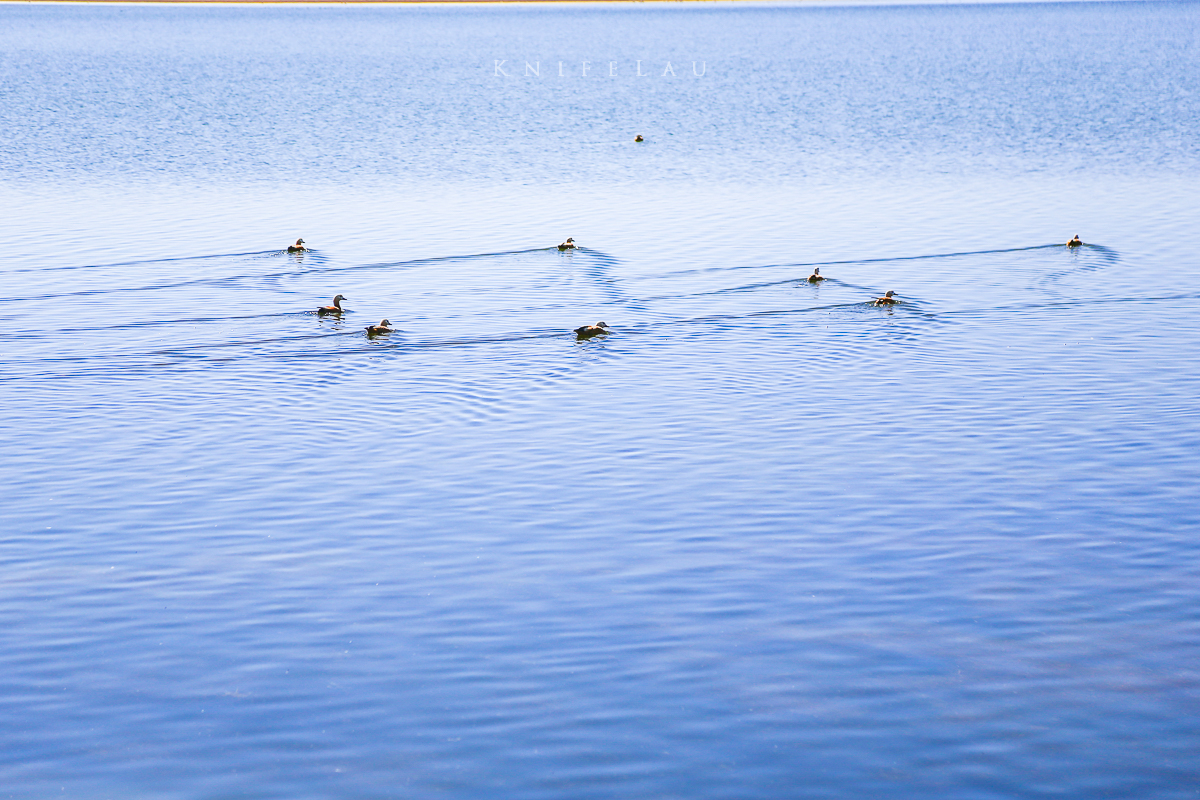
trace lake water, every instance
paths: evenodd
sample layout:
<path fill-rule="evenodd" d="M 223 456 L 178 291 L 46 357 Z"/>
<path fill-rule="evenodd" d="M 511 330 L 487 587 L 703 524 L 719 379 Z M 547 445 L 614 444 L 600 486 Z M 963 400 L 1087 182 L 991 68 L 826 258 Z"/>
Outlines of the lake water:
<path fill-rule="evenodd" d="M 1189 798 L 1200 790 L 1200 3 L 1134 2 L 1000 5 L 576 4 L 435 7 L 0 5 L 0 798 L 1011 798 Z M 571 329 L 601 319 L 613 333 L 580 342 Z M 348 298 L 341 318 L 313 313 L 339 292 Z M 363 327 L 387 317 L 397 332 L 368 339 Z M 880 309 L 868 302 L 890 289 L 902 302 Z M 301 235 L 310 252 L 284 252 Z"/>

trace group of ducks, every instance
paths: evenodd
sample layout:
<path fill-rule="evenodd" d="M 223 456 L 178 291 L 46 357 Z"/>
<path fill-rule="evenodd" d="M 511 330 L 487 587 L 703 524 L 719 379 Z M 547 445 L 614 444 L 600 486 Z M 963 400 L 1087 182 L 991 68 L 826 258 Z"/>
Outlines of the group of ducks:
<path fill-rule="evenodd" d="M 573 331 L 579 339 L 587 339 L 594 336 L 606 334 L 609 332 L 607 323 L 602 321 L 592 325 L 587 325 L 577 328 Z M 573 238 L 569 237 L 557 247 L 561 251 L 574 249 L 578 249 Z M 641 141 L 640 134 L 635 141 Z"/>
<path fill-rule="evenodd" d="M 340 316 L 344 311 L 341 306 L 341 301 L 348 299 L 343 294 L 338 294 L 333 298 L 332 305 L 319 307 L 317 311 L 318 316 Z M 389 333 L 394 331 L 389 320 L 385 318 L 380 323 L 376 324 L 368 325 L 366 329 L 368 336 L 374 336 Z"/>
<path fill-rule="evenodd" d="M 896 304 L 899 302 L 895 297 L 895 291 L 889 290 L 885 295 L 872 301 L 870 305 L 877 306 L 888 306 Z M 820 275 L 820 270 L 818 266 L 807 279 L 808 283 L 816 284 L 826 279 L 825 277 Z M 1084 245 L 1078 234 L 1077 234 L 1065 244 L 1069 248 L 1074 248 Z"/>
<path fill-rule="evenodd" d="M 332 301 L 332 305 L 318 307 L 317 312 L 318 316 L 340 316 L 344 311 L 341 306 L 341 301 L 348 299 L 343 294 L 337 294 Z M 368 336 L 374 336 L 394 332 L 389 320 L 385 318 L 380 323 L 367 326 L 366 329 Z M 304 252 L 308 250 L 303 239 L 299 237 L 295 243 L 287 247 L 287 252 L 291 253 Z"/>
<path fill-rule="evenodd" d="M 331 305 L 318 307 L 316 313 L 320 316 L 335 316 L 339 317 L 345 312 L 340 303 L 348 298 L 341 294 L 337 294 L 333 299 Z M 594 325 L 585 325 L 573 331 L 579 338 L 584 339 L 609 332 L 607 323 L 601 321 Z M 372 337 L 389 333 L 396 331 L 388 319 L 384 318 L 377 324 L 368 325 L 365 329 L 368 337 Z M 287 247 L 287 252 L 296 253 L 309 251 L 302 238 L 298 238 L 295 243 Z M 569 237 L 557 247 L 561 251 L 578 249 L 573 238 Z"/>
<path fill-rule="evenodd" d="M 586 325 L 573 330 L 580 340 L 610 333 L 608 324 L 602 321 L 592 325 Z M 317 312 L 319 316 L 340 316 L 343 312 L 340 302 L 348 298 L 339 293 L 333 298 L 332 305 L 318 307 Z M 366 326 L 366 334 L 370 337 L 395 332 L 389 320 L 385 318 L 379 323 Z M 889 290 L 886 294 L 871 301 L 872 306 L 890 306 L 898 303 L 895 291 Z M 303 239 L 299 237 L 294 245 L 289 245 L 287 249 L 288 253 L 304 252 L 308 250 Z M 820 274 L 820 268 L 816 267 L 807 280 L 810 284 L 817 284 L 827 279 Z M 559 251 L 578 249 L 573 238 L 569 237 L 557 247 Z M 1083 246 L 1080 238 L 1077 234 L 1065 245 L 1069 248 Z"/>
<path fill-rule="evenodd" d="M 889 290 L 885 295 L 875 299 L 870 304 L 874 306 L 888 306 L 896 304 L 899 302 L 895 297 L 896 292 Z M 816 266 L 812 275 L 807 278 L 807 282 L 813 284 L 817 284 L 827 279 L 820 275 L 820 268 Z"/>

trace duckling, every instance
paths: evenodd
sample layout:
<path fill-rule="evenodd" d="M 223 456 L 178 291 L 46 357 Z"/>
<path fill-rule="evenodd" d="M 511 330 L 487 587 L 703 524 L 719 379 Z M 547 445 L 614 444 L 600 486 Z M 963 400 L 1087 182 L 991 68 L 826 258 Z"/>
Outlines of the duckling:
<path fill-rule="evenodd" d="M 644 142 L 644 140 L 643 136 L 639 134 L 635 137 L 634 141 L 638 143 Z"/>
<path fill-rule="evenodd" d="M 341 305 L 341 301 L 347 298 L 340 294 L 333 297 L 332 305 L 319 307 L 317 310 L 318 316 L 331 315 L 339 315 L 343 313 Z"/>
<path fill-rule="evenodd" d="M 827 279 L 819 274 L 819 267 L 814 269 L 813 274 L 808 277 L 807 280 L 810 283 L 817 283 Z"/>
<path fill-rule="evenodd" d="M 570 249 L 577 249 L 577 246 L 574 242 L 573 238 L 568 237 L 565 242 L 564 242 L 557 246 L 560 251 L 564 251 Z"/>
<path fill-rule="evenodd" d="M 607 323 L 602 321 L 592 325 L 587 325 L 574 329 L 574 333 L 581 339 L 589 338 L 598 335 L 610 333 Z"/>
<path fill-rule="evenodd" d="M 1067 241 L 1067 246 L 1070 248 L 1081 246 L 1083 243 L 1077 233 L 1072 240 Z"/>
<path fill-rule="evenodd" d="M 303 252 L 308 250 L 303 239 L 302 238 L 298 238 L 295 244 L 288 246 L 287 251 L 290 253 Z"/>
<path fill-rule="evenodd" d="M 898 300 L 894 299 L 895 291 L 889 290 L 884 296 L 878 298 L 872 302 L 872 305 L 877 306 L 893 305 L 899 302 Z"/>
<path fill-rule="evenodd" d="M 383 319 L 378 325 L 370 325 L 366 327 L 367 336 L 372 336 L 389 333 L 394 331 L 394 329 L 390 327 L 390 321 L 387 319 Z"/>

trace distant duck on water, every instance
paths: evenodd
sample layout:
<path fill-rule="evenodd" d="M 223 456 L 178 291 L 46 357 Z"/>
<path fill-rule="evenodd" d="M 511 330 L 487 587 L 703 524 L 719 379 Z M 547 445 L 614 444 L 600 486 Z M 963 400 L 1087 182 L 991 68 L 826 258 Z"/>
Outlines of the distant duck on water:
<path fill-rule="evenodd" d="M 289 253 L 304 252 L 308 250 L 303 239 L 302 238 L 298 238 L 295 244 L 288 246 L 287 250 Z"/>
<path fill-rule="evenodd" d="M 639 134 L 635 137 L 634 141 L 638 143 L 644 142 L 644 140 L 643 136 Z"/>
<path fill-rule="evenodd" d="M 813 274 L 808 277 L 807 280 L 810 283 L 818 283 L 827 279 L 819 274 L 819 268 L 814 268 Z"/>
<path fill-rule="evenodd" d="M 341 306 L 341 301 L 347 298 L 340 294 L 333 297 L 332 305 L 319 307 L 317 310 L 318 316 L 331 315 L 340 315 L 344 311 Z"/>
<path fill-rule="evenodd" d="M 564 242 L 557 246 L 560 251 L 563 251 L 571 249 L 577 249 L 577 246 L 572 238 L 568 237 L 565 242 Z"/>
<path fill-rule="evenodd" d="M 390 327 L 391 323 L 388 319 L 383 319 L 379 324 L 366 326 L 366 331 L 369 337 L 388 333 L 395 331 Z"/>
<path fill-rule="evenodd" d="M 1067 241 L 1067 246 L 1070 248 L 1081 246 L 1083 243 L 1077 233 L 1072 240 Z"/>
<path fill-rule="evenodd" d="M 890 289 L 885 295 L 876 299 L 872 303 L 873 306 L 889 306 L 900 302 L 894 298 L 895 292 Z"/>
<path fill-rule="evenodd" d="M 602 321 L 592 325 L 587 325 L 574 329 L 574 333 L 581 339 L 586 339 L 598 335 L 606 334 L 610 332 L 606 323 Z"/>

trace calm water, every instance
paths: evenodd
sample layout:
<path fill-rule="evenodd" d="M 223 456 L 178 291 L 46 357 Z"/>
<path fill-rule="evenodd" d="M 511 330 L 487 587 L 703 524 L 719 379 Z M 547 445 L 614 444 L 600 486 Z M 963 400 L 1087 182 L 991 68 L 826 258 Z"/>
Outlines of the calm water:
<path fill-rule="evenodd" d="M 0 6 L 0 798 L 1184 798 L 1200 793 L 1200 6 L 1193 2 L 949 6 L 680 5 L 445 7 Z M 603 319 L 614 333 L 580 343 L 570 329 Z M 339 292 L 349 298 L 342 319 L 311 313 Z M 398 332 L 368 340 L 362 328 L 386 316 Z M 866 304 L 890 288 L 903 300 L 891 309 Z M 312 252 L 282 252 L 299 235 Z"/>

